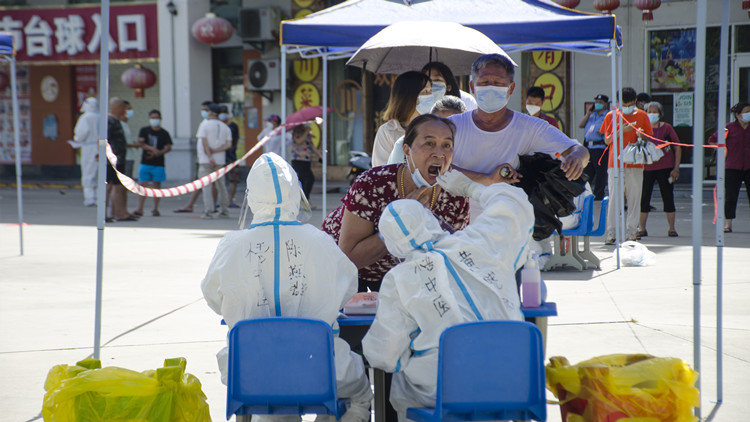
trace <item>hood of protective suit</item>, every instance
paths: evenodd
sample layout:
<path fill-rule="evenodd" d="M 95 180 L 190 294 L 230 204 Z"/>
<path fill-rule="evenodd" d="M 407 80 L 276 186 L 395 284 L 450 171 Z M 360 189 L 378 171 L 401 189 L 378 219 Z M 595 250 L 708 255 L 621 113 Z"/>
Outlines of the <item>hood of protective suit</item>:
<path fill-rule="evenodd" d="M 253 214 L 252 224 L 256 224 L 271 221 L 296 221 L 300 204 L 300 190 L 298 176 L 288 163 L 278 155 L 274 153 L 265 153 L 258 158 L 253 165 L 246 179 L 247 187 L 247 202 Z"/>
<path fill-rule="evenodd" d="M 419 202 L 412 199 L 401 199 L 390 203 L 383 212 L 379 221 L 378 228 L 388 250 L 391 254 L 401 259 L 405 258 L 416 249 L 427 249 L 424 243 L 429 241 L 435 243 L 446 234 L 432 213 Z"/>
<path fill-rule="evenodd" d="M 88 97 L 83 103 L 81 107 L 81 112 L 96 113 L 98 112 L 98 101 L 97 99 L 93 97 Z"/>

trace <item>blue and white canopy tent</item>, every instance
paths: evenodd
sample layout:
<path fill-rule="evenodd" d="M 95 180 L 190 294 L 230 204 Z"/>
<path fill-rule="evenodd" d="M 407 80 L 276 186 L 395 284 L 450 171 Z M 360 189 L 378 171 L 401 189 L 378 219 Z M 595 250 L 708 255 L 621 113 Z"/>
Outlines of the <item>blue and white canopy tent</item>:
<path fill-rule="evenodd" d="M 615 16 L 586 13 L 561 7 L 550 0 L 386 0 L 349 0 L 340 4 L 295 20 L 284 21 L 281 25 L 281 46 L 282 80 L 286 80 L 286 54 L 295 53 L 304 58 L 322 57 L 323 67 L 323 107 L 327 107 L 327 61 L 350 57 L 366 40 L 388 25 L 400 21 L 428 20 L 457 22 L 480 31 L 497 43 L 507 52 L 538 50 L 560 50 L 583 53 L 610 56 L 611 76 L 611 97 L 614 102 L 622 86 L 621 30 L 616 24 Z M 695 171 L 693 179 L 693 207 L 694 363 L 694 368 L 700 372 L 700 293 L 701 205 L 702 173 Z M 723 244 L 722 215 L 717 224 L 717 279 L 717 368 L 718 404 L 722 401 L 721 304 L 721 248 Z M 696 80 L 703 80 L 705 50 L 706 0 L 698 0 L 696 10 L 699 34 Z M 623 180 L 620 169 L 615 175 L 617 193 L 610 203 L 620 211 L 616 224 L 617 245 L 623 239 L 624 221 Z M 703 84 L 696 84 L 695 134 L 696 146 L 702 145 L 703 119 Z M 728 0 L 722 0 L 722 51 L 726 51 Z M 718 172 L 720 210 L 723 209 L 723 156 L 719 155 L 717 161 L 722 161 Z M 723 129 L 725 118 L 725 100 L 719 99 L 719 130 Z M 326 191 L 326 154 L 323 154 L 323 211 L 325 215 Z M 725 91 L 727 71 L 722 67 L 719 93 Z M 695 148 L 694 162 L 702 162 L 703 156 L 702 148 Z M 623 140 L 615 125 L 615 145 L 621 144 Z M 323 149 L 326 149 L 326 122 L 322 128 Z M 282 84 L 282 99 L 286 99 L 286 84 Z M 286 116 L 286 100 L 282 104 L 282 116 Z M 720 66 L 726 66 L 726 57 L 722 56 Z M 617 268 L 620 263 L 618 247 Z"/>
<path fill-rule="evenodd" d="M 14 138 L 16 177 L 17 191 L 18 209 L 19 239 L 20 255 L 23 255 L 23 206 L 22 183 L 22 174 L 20 144 L 20 133 L 19 110 L 16 74 L 16 69 L 15 52 L 12 33 L 0 32 L 0 60 L 9 61 L 12 98 L 12 103 Z"/>
<path fill-rule="evenodd" d="M 304 58 L 322 57 L 323 84 L 322 103 L 325 108 L 328 100 L 327 73 L 327 61 L 348 58 L 371 37 L 390 24 L 401 21 L 418 21 L 423 20 L 456 22 L 480 31 L 502 47 L 507 52 L 547 49 L 571 51 L 612 57 L 612 98 L 615 99 L 616 85 L 615 69 L 622 43 L 620 28 L 615 25 L 615 16 L 586 13 L 562 7 L 549 0 L 463 0 L 459 2 L 452 0 L 350 0 L 296 20 L 283 21 L 281 25 L 281 62 L 282 80 L 286 80 L 286 54 L 298 54 Z M 323 153 L 323 212 L 325 215 L 327 156 Z M 324 151 L 327 143 L 327 122 L 321 128 Z M 622 237 L 620 227 L 624 225 L 624 217 L 617 221 L 618 244 Z M 287 116 L 286 101 L 282 101 L 281 116 Z M 281 97 L 286 98 L 286 85 L 282 84 Z M 613 204 L 620 209 L 624 203 L 615 199 Z M 621 192 L 622 178 L 616 177 Z M 286 153 L 284 144 L 281 153 Z"/>

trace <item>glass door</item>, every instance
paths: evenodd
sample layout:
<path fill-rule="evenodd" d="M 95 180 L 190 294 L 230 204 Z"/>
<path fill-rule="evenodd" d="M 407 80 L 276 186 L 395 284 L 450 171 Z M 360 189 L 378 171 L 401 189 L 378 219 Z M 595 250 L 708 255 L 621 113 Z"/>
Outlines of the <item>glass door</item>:
<path fill-rule="evenodd" d="M 750 102 L 750 54 L 738 54 L 735 59 L 733 67 L 732 87 L 731 92 L 732 93 L 731 104 L 733 105 L 741 101 Z"/>

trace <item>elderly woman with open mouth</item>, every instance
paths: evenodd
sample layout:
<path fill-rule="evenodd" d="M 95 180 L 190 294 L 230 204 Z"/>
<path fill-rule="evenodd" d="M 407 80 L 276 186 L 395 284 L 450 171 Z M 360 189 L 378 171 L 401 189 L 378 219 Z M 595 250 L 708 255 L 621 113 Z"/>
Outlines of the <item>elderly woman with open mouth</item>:
<path fill-rule="evenodd" d="M 445 228 L 452 231 L 462 229 L 467 225 L 469 205 L 467 198 L 454 196 L 442 190 L 436 181 L 437 176 L 447 171 L 452 161 L 455 126 L 448 120 L 428 113 L 415 118 L 406 129 L 403 148 L 407 163 L 375 167 L 360 175 L 354 182 L 342 200 L 343 204 L 331 212 L 324 221 L 322 229 L 333 236 L 342 250 L 359 269 L 359 291 L 377 291 L 386 272 L 398 263 L 397 259 L 389 254 L 377 231 L 377 225 L 384 208 L 393 200 L 405 198 L 417 199 L 435 215 Z"/>

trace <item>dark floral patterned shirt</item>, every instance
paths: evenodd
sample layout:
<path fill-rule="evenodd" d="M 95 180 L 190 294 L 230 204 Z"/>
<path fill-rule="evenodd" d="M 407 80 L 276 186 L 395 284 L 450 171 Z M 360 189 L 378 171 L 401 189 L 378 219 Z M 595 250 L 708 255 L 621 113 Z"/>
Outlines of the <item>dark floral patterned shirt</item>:
<path fill-rule="evenodd" d="M 358 177 L 351 186 L 342 200 L 343 204 L 329 213 L 322 225 L 322 230 L 332 235 L 338 243 L 344 210 L 345 208 L 355 215 L 373 223 L 376 231 L 381 214 L 385 208 L 390 202 L 399 199 L 398 186 L 398 169 L 403 164 L 395 164 L 372 168 Z M 461 230 L 469 223 L 469 198 L 454 196 L 441 189 L 432 208 L 433 213 L 445 223 L 449 224 L 455 230 Z M 359 270 L 359 278 L 368 281 L 380 281 L 387 271 L 396 265 L 399 261 L 394 256 L 387 254 L 376 262 Z M 407 173 L 404 177 L 411 177 Z"/>

